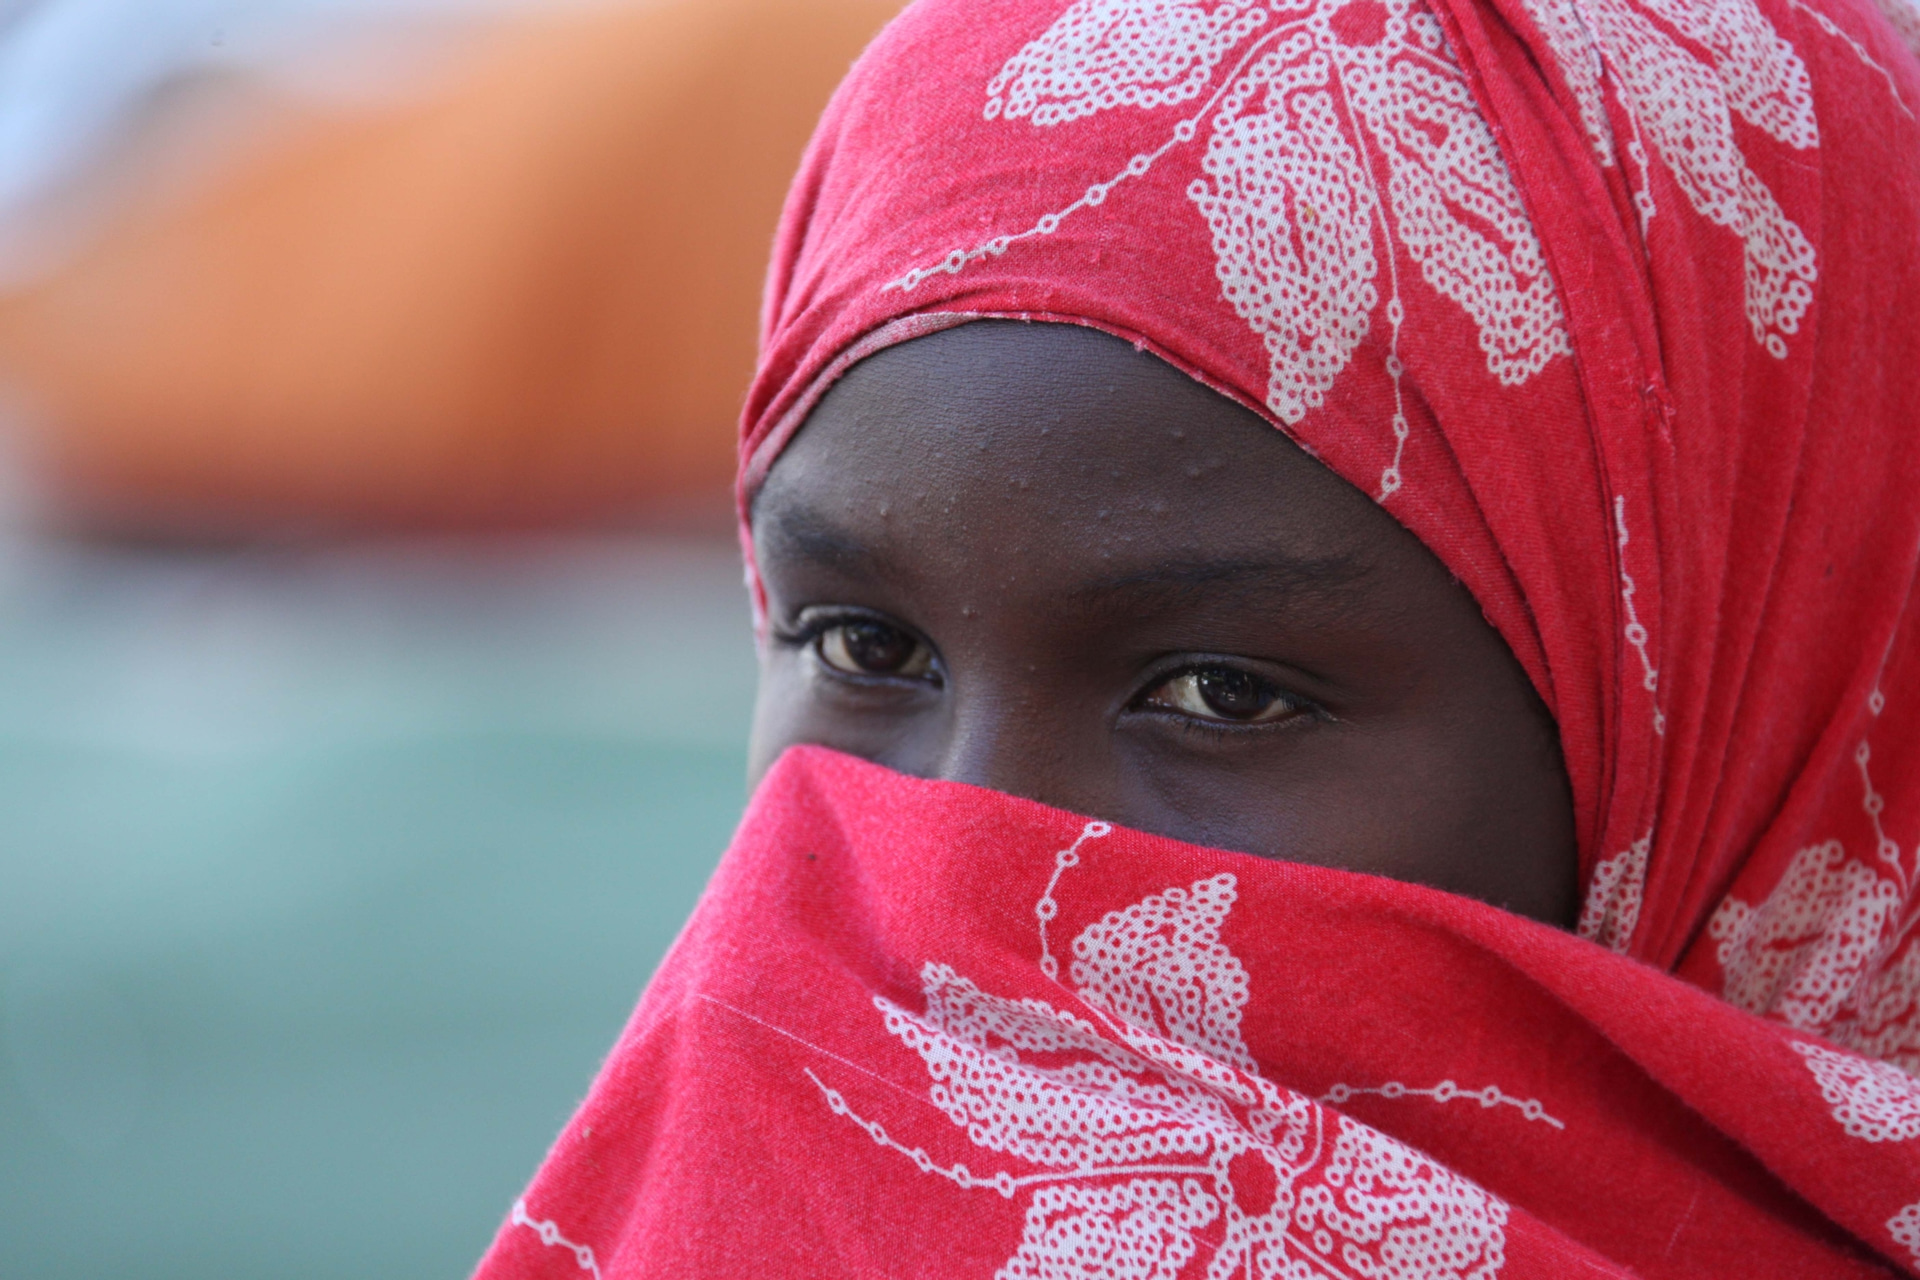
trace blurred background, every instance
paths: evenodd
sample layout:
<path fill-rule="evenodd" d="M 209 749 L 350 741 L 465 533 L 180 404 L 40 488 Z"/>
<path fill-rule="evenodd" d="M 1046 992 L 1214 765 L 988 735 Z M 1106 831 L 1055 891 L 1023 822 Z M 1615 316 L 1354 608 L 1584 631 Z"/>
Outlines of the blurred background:
<path fill-rule="evenodd" d="M 584 1089 L 719 854 L 739 813 L 754 659 L 728 508 L 734 418 L 751 369 L 760 277 L 784 186 L 831 87 L 899 0 L 0 0 L 0 1279 L 463 1276 Z"/>

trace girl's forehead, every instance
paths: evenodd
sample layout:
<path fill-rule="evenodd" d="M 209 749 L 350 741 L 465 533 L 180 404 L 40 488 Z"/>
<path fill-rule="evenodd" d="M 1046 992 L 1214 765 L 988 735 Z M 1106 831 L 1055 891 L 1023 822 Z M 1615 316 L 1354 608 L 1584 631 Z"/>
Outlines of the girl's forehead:
<path fill-rule="evenodd" d="M 1077 543 L 1052 537 L 1046 553 L 1137 560 L 1144 540 L 1160 558 L 1221 558 L 1291 545 L 1302 559 L 1345 559 L 1366 535 L 1407 537 L 1379 507 L 1257 416 L 1157 359 L 1103 333 L 1069 325 L 982 322 L 891 347 L 854 368 L 828 393 L 774 467 L 754 506 L 756 524 L 771 520 L 784 529 L 891 520 L 889 541 L 906 544 L 935 516 L 981 545 L 1059 532 L 1058 520 L 1085 526 Z"/>
<path fill-rule="evenodd" d="M 1175 617 L 1214 609 L 1242 644 L 1262 643 L 1309 619 L 1401 618 L 1426 607 L 1478 617 L 1478 608 L 1431 553 L 1373 502 L 1254 415 L 1151 356 L 1105 334 L 1059 325 L 980 324 L 903 344 L 854 369 L 817 410 L 774 469 L 755 506 L 755 544 L 777 593 L 798 570 L 910 592 L 916 608 L 997 601 L 1051 614 Z"/>

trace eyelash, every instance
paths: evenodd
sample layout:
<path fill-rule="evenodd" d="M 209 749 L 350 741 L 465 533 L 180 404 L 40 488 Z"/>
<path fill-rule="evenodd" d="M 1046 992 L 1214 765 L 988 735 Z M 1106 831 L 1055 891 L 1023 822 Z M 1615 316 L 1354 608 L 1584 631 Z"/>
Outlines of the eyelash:
<path fill-rule="evenodd" d="M 1245 666 L 1218 660 L 1190 663 L 1159 674 L 1128 702 L 1128 710 L 1145 712 L 1163 720 L 1174 721 L 1182 732 L 1218 739 L 1250 733 L 1277 731 L 1302 719 L 1318 721 L 1332 718 L 1321 705 L 1255 673 L 1248 672 L 1274 688 L 1276 700 L 1286 706 L 1291 715 L 1259 723 L 1209 719 L 1144 705 L 1146 699 L 1178 678 L 1220 668 L 1246 672 Z M 881 615 L 854 609 L 805 616 L 798 627 L 770 627 L 771 638 L 782 647 L 796 650 L 814 648 L 829 631 L 852 623 L 873 621 L 897 630 L 926 646 L 927 640 Z M 835 678 L 859 682 L 863 677 L 835 670 Z M 872 674 L 864 679 L 880 683 L 898 678 Z M 934 683 L 942 683 L 937 668 L 933 674 Z"/>
<path fill-rule="evenodd" d="M 1228 720 L 1213 720 L 1145 705 L 1147 698 L 1177 679 L 1204 671 L 1222 668 L 1245 672 L 1245 667 L 1226 661 L 1205 661 L 1187 664 L 1159 675 L 1128 703 L 1128 709 L 1174 722 L 1183 733 L 1219 738 L 1258 732 L 1281 731 L 1301 720 L 1322 721 L 1334 718 L 1319 703 L 1290 691 L 1265 677 L 1248 671 L 1275 689 L 1277 702 L 1284 704 L 1292 714 L 1279 719 L 1261 722 L 1236 722 Z"/>
<path fill-rule="evenodd" d="M 800 649 L 814 643 L 832 623 L 829 619 L 806 622 L 799 626 L 791 628 L 775 624 L 769 624 L 769 636 L 779 647 L 790 649 Z"/>
<path fill-rule="evenodd" d="M 802 648 L 816 641 L 827 631 L 835 627 L 861 621 L 873 621 L 893 625 L 880 616 L 856 611 L 810 614 L 803 610 L 797 626 L 788 627 L 770 623 L 769 634 L 782 647 Z"/>
<path fill-rule="evenodd" d="M 808 616 L 803 610 L 801 625 L 791 628 L 770 625 L 769 633 L 774 642 L 784 648 L 795 650 L 814 649 L 828 632 L 853 623 L 866 622 L 876 623 L 898 631 L 931 650 L 932 646 L 917 633 L 879 614 L 855 610 L 835 611 Z M 904 678 L 877 674 L 863 676 L 834 669 L 835 678 L 856 682 L 868 681 L 887 682 Z M 936 664 L 931 674 L 933 684 L 944 684 Z"/>

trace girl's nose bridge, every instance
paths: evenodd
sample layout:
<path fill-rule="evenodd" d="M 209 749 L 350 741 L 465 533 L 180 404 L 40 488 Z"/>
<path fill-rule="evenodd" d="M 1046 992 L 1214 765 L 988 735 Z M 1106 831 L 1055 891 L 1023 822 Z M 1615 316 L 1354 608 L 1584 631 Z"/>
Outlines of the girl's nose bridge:
<path fill-rule="evenodd" d="M 969 698 L 954 713 L 939 759 L 938 776 L 1069 808 L 1076 808 L 1075 765 L 1079 757 L 1070 745 L 1077 736 L 1067 718 L 1068 709 L 1047 699 L 1042 691 L 1011 689 Z"/>

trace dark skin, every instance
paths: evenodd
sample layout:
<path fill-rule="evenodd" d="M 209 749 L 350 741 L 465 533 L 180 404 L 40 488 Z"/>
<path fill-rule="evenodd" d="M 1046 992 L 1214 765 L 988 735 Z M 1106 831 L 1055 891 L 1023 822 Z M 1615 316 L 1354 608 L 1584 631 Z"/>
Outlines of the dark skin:
<path fill-rule="evenodd" d="M 1068 325 L 980 322 L 914 340 L 866 359 L 833 387 L 776 464 L 754 502 L 754 544 L 771 618 L 751 746 L 754 781 L 791 744 L 821 744 L 915 776 L 971 783 L 1196 844 L 1387 876 L 1456 892 L 1565 928 L 1578 908 L 1572 806 L 1553 723 L 1509 649 L 1440 561 L 1380 507 L 1244 408 L 1112 336 Z"/>

